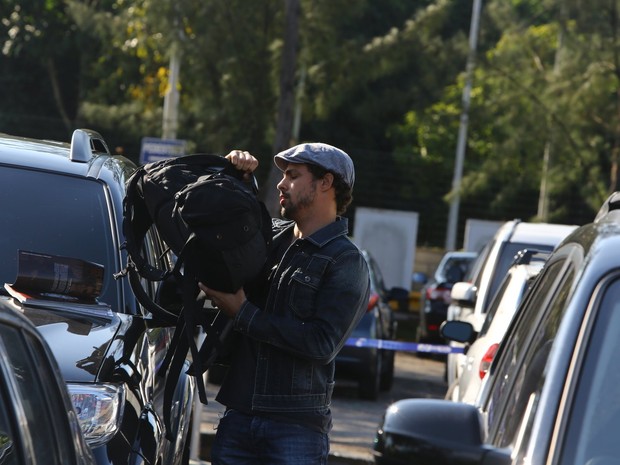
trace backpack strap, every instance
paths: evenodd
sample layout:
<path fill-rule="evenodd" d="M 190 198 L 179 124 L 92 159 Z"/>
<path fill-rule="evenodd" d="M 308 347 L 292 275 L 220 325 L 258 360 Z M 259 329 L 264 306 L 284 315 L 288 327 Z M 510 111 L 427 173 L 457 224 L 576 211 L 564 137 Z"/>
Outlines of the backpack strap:
<path fill-rule="evenodd" d="M 128 253 L 128 259 L 127 266 L 118 275 L 126 275 L 129 268 L 135 269 L 140 276 L 152 281 L 160 281 L 166 278 L 169 273 L 165 270 L 161 270 L 151 266 L 142 254 L 142 245 L 148 229 L 153 225 L 153 221 L 148 212 L 144 199 L 141 194 L 141 187 L 140 183 L 146 174 L 146 168 L 143 166 L 136 169 L 128 181 L 125 197 L 123 201 L 123 223 L 122 225 L 125 241 L 122 247 L 126 249 Z"/>

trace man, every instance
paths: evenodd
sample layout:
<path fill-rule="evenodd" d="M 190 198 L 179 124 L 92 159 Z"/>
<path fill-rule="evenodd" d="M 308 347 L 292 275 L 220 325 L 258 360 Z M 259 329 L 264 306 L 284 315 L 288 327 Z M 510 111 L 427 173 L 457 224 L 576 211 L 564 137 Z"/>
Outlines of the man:
<path fill-rule="evenodd" d="M 347 237 L 348 227 L 346 218 L 341 217 L 352 198 L 351 194 L 355 176 L 353 162 L 345 152 L 328 144 L 313 143 L 299 145 L 275 155 L 274 161 L 284 176 L 278 184 L 281 213 L 286 220 L 273 220 L 274 238 L 272 252 L 260 280 L 233 294 L 220 293 L 201 284 L 201 288 L 218 308 L 234 320 L 234 330 L 239 336 L 227 375 L 216 398 L 227 409 L 218 426 L 211 457 L 213 465 L 261 464 L 314 465 L 327 463 L 331 422 L 330 402 L 334 384 L 335 357 L 365 312 L 369 296 L 369 277 L 367 265 L 359 250 Z M 226 157 L 240 170 L 252 172 L 259 162 L 247 152 L 233 151 Z"/>

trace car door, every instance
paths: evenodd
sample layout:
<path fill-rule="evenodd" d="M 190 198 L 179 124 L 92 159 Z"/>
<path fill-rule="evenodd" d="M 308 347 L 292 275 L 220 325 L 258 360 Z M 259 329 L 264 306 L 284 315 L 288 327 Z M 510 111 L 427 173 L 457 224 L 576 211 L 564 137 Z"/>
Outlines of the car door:
<path fill-rule="evenodd" d="M 545 382 L 544 370 L 563 315 L 567 308 L 566 303 L 571 291 L 571 285 L 575 275 L 575 258 L 581 254 L 568 252 L 557 256 L 550 262 L 537 282 L 535 291 L 529 293 L 524 306 L 511 325 L 490 372 L 491 381 L 485 385 L 485 399 L 481 407 L 486 417 L 489 432 L 488 442 L 497 447 L 521 450 L 520 446 L 525 442 L 526 434 L 536 413 L 541 392 Z"/>

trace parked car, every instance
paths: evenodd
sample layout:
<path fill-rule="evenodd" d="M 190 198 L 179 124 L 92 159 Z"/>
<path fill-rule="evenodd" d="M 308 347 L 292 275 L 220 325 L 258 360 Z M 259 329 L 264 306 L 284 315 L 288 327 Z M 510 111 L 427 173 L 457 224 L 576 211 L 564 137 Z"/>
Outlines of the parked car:
<path fill-rule="evenodd" d="M 55 359 L 48 345 L 30 321 L 18 312 L 5 310 L 0 313 L 0 393 L 0 463 L 18 465 L 94 465 L 95 461 L 81 431 L 76 413 L 69 397 L 67 389 Z"/>
<path fill-rule="evenodd" d="M 381 390 L 386 391 L 391 389 L 393 383 L 395 354 L 393 350 L 381 349 L 374 346 L 361 346 L 345 345 L 336 358 L 336 379 L 352 379 L 357 382 L 359 396 L 364 399 L 371 400 L 376 400 Z M 388 301 L 391 300 L 391 292 L 399 292 L 386 290 L 381 271 L 373 257 L 366 251 L 361 251 L 369 266 L 371 287 L 367 311 L 358 325 L 351 334 L 350 338 L 362 338 L 366 340 L 392 340 L 396 339 L 397 324 Z"/>
<path fill-rule="evenodd" d="M 617 433 L 620 429 L 620 372 L 617 367 L 620 349 L 620 264 L 618 257 L 620 246 L 620 192 L 616 192 L 603 206 L 593 223 L 580 227 L 567 237 L 551 255 L 515 317 L 501 343 L 481 392 L 482 402 L 478 406 L 444 400 L 409 399 L 390 406 L 379 429 L 375 446 L 377 463 L 492 464 L 540 464 L 587 465 L 617 463 L 620 449 Z"/>
<path fill-rule="evenodd" d="M 460 342 L 465 344 L 465 365 L 459 376 L 448 389 L 445 398 L 475 404 L 482 381 L 486 374 L 499 345 L 523 297 L 542 268 L 548 255 L 529 249 L 518 252 L 513 264 L 508 270 L 497 292 L 491 302 L 480 331 L 476 332 L 471 324 L 458 321 L 446 321 L 441 330 L 442 334 L 458 334 Z M 452 326 L 463 323 L 470 326 L 471 330 L 464 335 L 462 329 L 455 331 Z"/>
<path fill-rule="evenodd" d="M 440 326 L 447 318 L 447 312 L 451 299 L 450 295 L 453 284 L 463 280 L 474 260 L 477 256 L 477 252 L 461 251 L 452 251 L 444 254 L 437 267 L 432 277 L 422 288 L 420 296 L 419 321 L 416 333 L 416 341 L 424 343 L 445 343 L 444 339 L 440 336 L 439 331 Z"/>
<path fill-rule="evenodd" d="M 0 300 L 0 313 L 8 310 L 21 312 L 35 324 L 53 351 L 72 398 L 87 442 L 91 447 L 98 464 L 187 464 L 195 380 L 184 373 L 179 380 L 172 403 L 170 431 L 164 428 L 164 377 L 158 373 L 171 339 L 174 329 L 159 321 L 140 307 L 126 278 L 115 279 L 114 275 L 122 269 L 127 257 L 123 249 L 122 216 L 126 180 L 136 167 L 124 157 L 111 156 L 101 136 L 93 131 L 75 130 L 70 144 L 0 135 L 0 194 L 4 200 L 3 207 L 4 222 L 0 234 L 0 283 L 15 283 L 19 263 L 18 250 L 78 259 L 104 266 L 104 273 L 97 305 L 79 305 L 64 301 L 31 301 L 5 297 Z M 170 269 L 173 259 L 155 231 L 150 230 L 143 246 L 151 264 Z M 168 306 L 178 304 L 173 289 L 149 284 L 146 291 L 157 301 Z M 59 269 L 58 273 L 70 276 L 74 270 Z"/>
<path fill-rule="evenodd" d="M 497 291 L 503 278 L 517 253 L 521 250 L 529 248 L 549 252 L 553 250 L 576 226 L 544 223 L 530 223 L 513 220 L 505 223 L 496 233 L 492 240 L 483 248 L 464 281 L 455 284 L 452 289 L 451 296 L 451 303 L 448 309 L 448 320 L 469 321 L 473 326 L 475 331 L 480 331 L 483 322 L 487 312 L 490 301 Z M 446 372 L 446 379 L 449 387 L 460 375 L 465 363 L 465 354 L 456 352 L 452 352 L 447 355 Z M 463 347 L 461 343 L 450 342 L 451 347 Z"/>

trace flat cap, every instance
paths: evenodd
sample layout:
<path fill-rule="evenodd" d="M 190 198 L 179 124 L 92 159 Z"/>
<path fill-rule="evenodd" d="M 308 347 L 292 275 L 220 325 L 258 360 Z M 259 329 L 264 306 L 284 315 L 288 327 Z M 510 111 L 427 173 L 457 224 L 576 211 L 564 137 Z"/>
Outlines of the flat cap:
<path fill-rule="evenodd" d="M 344 151 L 333 146 L 323 143 L 303 143 L 295 146 L 281 152 L 274 156 L 274 161 L 276 165 L 280 170 L 284 171 L 286 167 L 287 163 L 301 163 L 317 165 L 340 176 L 349 187 L 352 188 L 355 180 L 355 175 L 353 161 Z"/>

